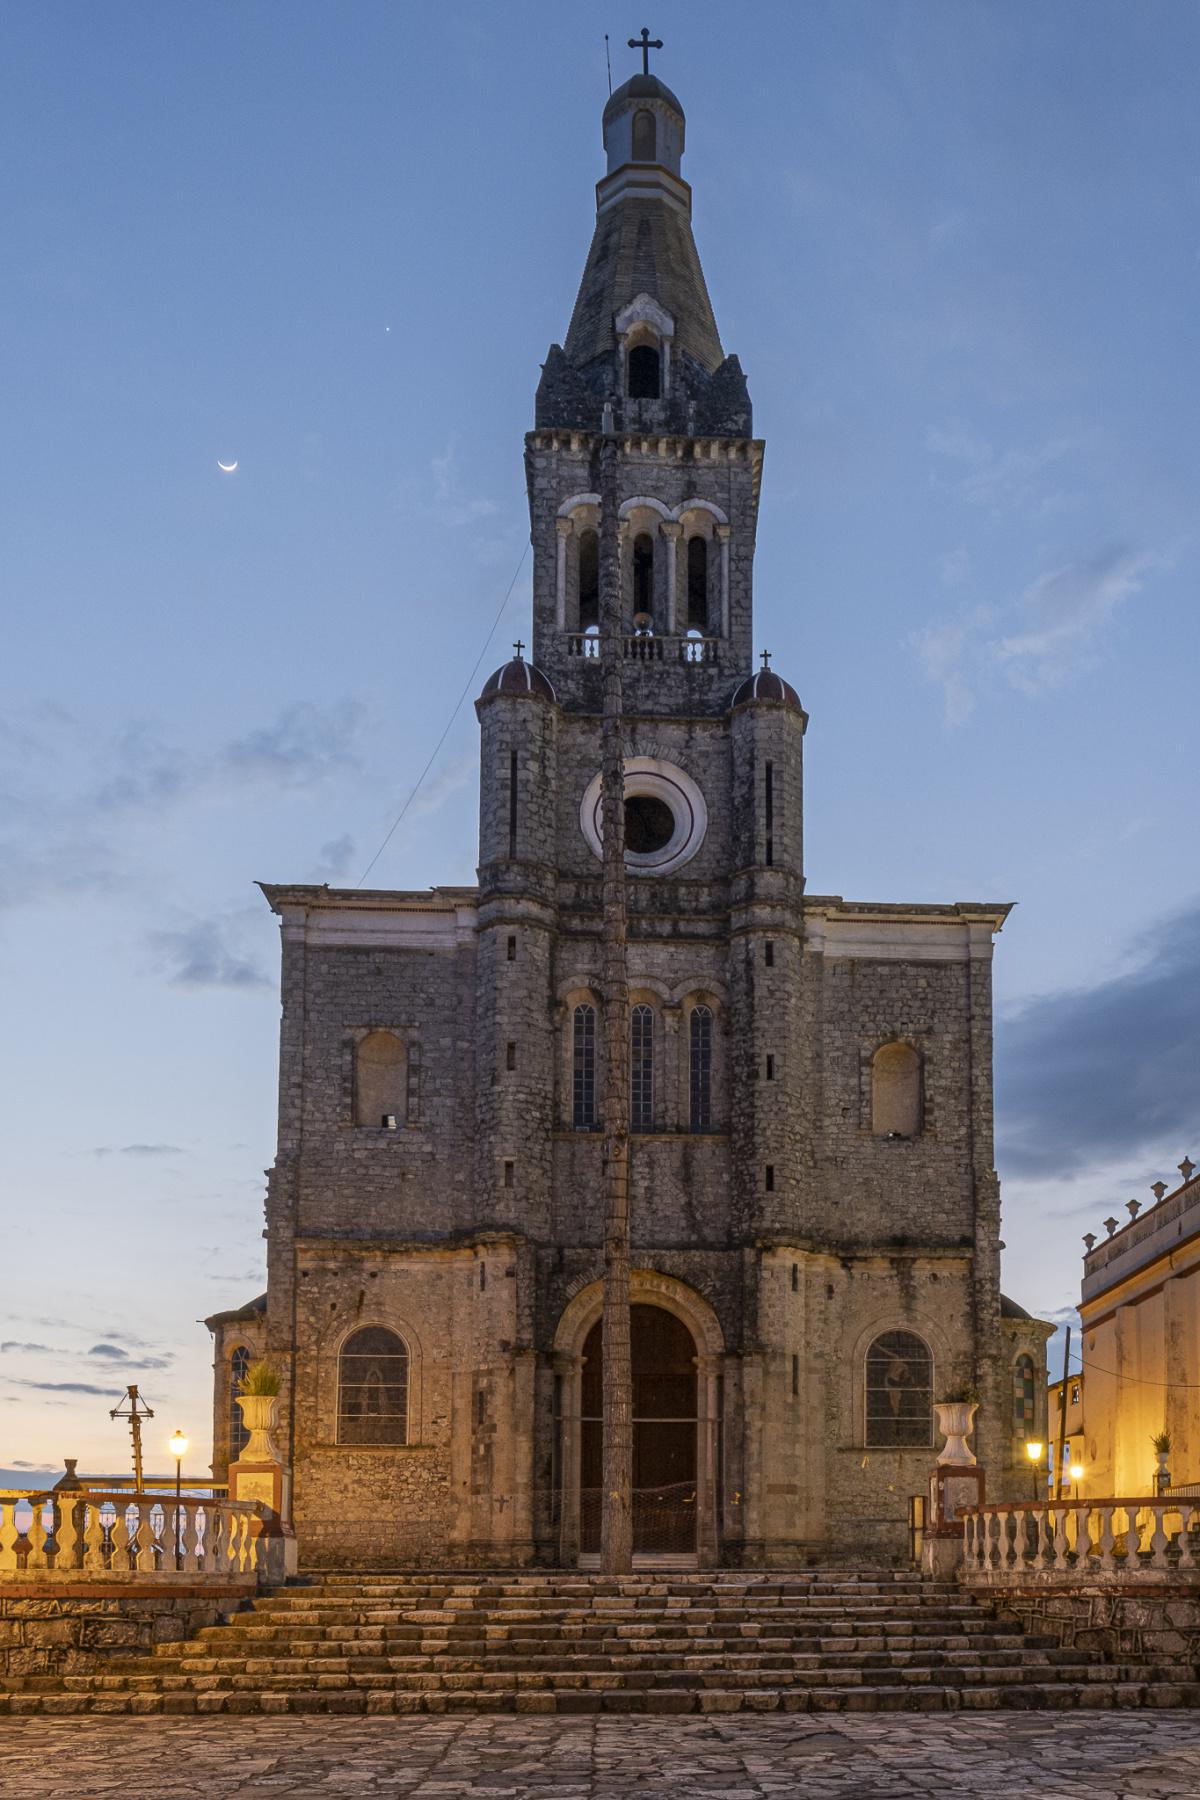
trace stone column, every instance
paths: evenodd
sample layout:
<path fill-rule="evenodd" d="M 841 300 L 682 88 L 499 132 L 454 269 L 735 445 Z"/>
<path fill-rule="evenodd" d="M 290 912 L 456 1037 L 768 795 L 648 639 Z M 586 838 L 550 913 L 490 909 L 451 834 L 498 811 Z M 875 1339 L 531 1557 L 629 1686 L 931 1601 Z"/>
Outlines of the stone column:
<path fill-rule="evenodd" d="M 556 624 L 559 631 L 565 630 L 567 543 L 573 534 L 574 528 L 573 520 L 569 518 L 558 518 L 555 522 L 557 537 L 556 554 Z"/>
<path fill-rule="evenodd" d="M 720 546 L 720 605 L 721 635 L 728 640 L 730 633 L 730 542 L 732 531 L 731 526 L 718 524 L 715 528 L 715 536 Z"/>
<path fill-rule="evenodd" d="M 560 1381 L 560 1434 L 558 1558 L 564 1568 L 578 1565 L 580 1537 L 581 1398 L 582 1357 L 561 1355 L 554 1358 L 553 1371 Z"/>
<path fill-rule="evenodd" d="M 665 521 L 659 526 L 660 536 L 666 541 L 666 599 L 665 632 L 669 637 L 676 634 L 677 597 L 677 547 L 682 534 L 682 524 Z"/>
<path fill-rule="evenodd" d="M 696 1542 L 698 1566 L 702 1568 L 716 1567 L 719 1561 L 720 1523 L 717 1517 L 719 1428 L 719 1390 L 723 1358 L 716 1354 L 703 1354 L 695 1359 L 697 1371 L 698 1429 Z"/>

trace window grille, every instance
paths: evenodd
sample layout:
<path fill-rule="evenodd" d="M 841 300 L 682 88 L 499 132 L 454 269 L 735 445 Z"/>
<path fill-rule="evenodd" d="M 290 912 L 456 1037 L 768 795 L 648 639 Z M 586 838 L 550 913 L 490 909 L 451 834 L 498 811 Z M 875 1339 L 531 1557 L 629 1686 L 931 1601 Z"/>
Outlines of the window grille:
<path fill-rule="evenodd" d="M 408 1381 L 409 1352 L 402 1338 L 383 1327 L 366 1327 L 355 1332 L 345 1341 L 340 1356 L 338 1390 L 338 1442 L 344 1444 L 375 1445 L 404 1445 L 407 1441 Z"/>
<path fill-rule="evenodd" d="M 1036 1380 L 1034 1362 L 1030 1356 L 1023 1354 L 1017 1358 L 1014 1368 L 1013 1385 L 1013 1426 L 1015 1438 L 1020 1441 L 1032 1438 L 1035 1434 L 1036 1419 L 1035 1412 Z"/>
<path fill-rule="evenodd" d="M 932 1357 L 924 1341 L 911 1332 L 894 1331 L 883 1334 L 870 1345 L 866 1361 L 866 1445 L 883 1448 L 930 1447 L 932 1440 Z"/>
<path fill-rule="evenodd" d="M 249 1440 L 250 1432 L 244 1421 L 241 1409 L 236 1403 L 240 1395 L 240 1388 L 252 1359 L 250 1349 L 245 1346 L 237 1346 L 232 1352 L 230 1360 L 230 1409 L 229 1432 L 229 1461 L 236 1460 Z"/>
<path fill-rule="evenodd" d="M 574 1009 L 573 1025 L 572 1122 L 575 1129 L 591 1129 L 595 1124 L 596 1028 L 596 1010 L 591 1004 L 581 1004 Z"/>
<path fill-rule="evenodd" d="M 633 1007 L 631 1014 L 631 1103 L 630 1124 L 633 1131 L 648 1131 L 653 1129 L 653 1034 L 654 1018 L 651 1006 L 640 1004 Z"/>
<path fill-rule="evenodd" d="M 706 1132 L 712 1129 L 712 1065 L 713 1013 L 707 1005 L 696 1005 L 691 1011 L 689 1024 L 690 1040 L 690 1129 L 695 1132 Z"/>

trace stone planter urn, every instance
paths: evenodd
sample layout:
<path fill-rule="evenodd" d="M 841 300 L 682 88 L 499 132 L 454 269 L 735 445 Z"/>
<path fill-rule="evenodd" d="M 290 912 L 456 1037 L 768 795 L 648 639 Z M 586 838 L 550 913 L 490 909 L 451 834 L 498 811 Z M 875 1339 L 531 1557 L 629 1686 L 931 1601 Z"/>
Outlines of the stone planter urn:
<path fill-rule="evenodd" d="M 975 1466 L 977 1459 L 967 1446 L 966 1439 L 972 1429 L 978 1406 L 976 1401 L 949 1401 L 935 1404 L 934 1409 L 939 1430 L 944 1434 L 946 1441 L 938 1455 L 938 1465 Z"/>
<path fill-rule="evenodd" d="M 237 1461 L 250 1463 L 282 1462 L 282 1458 L 272 1436 L 279 1423 L 278 1416 L 278 1395 L 245 1395 L 237 1397 L 236 1402 L 242 1412 L 244 1424 L 251 1434 Z"/>

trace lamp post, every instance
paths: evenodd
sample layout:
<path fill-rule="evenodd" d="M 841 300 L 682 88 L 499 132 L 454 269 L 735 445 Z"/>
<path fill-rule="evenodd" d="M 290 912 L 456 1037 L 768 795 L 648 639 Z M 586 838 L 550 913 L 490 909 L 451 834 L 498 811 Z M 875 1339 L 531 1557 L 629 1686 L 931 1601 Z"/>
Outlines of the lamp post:
<path fill-rule="evenodd" d="M 177 1428 L 168 1443 L 168 1449 L 176 1461 L 175 1553 L 175 1563 L 177 1571 L 182 1568 L 183 1560 L 181 1504 L 181 1479 L 182 1461 L 188 1447 L 188 1438 Z"/>
<path fill-rule="evenodd" d="M 1042 1442 L 1034 1439 L 1026 1441 L 1025 1450 L 1031 1469 L 1033 1496 L 1035 1502 L 1039 1499 L 1038 1486 L 1038 1466 L 1045 1446 Z"/>
<path fill-rule="evenodd" d="M 1078 1462 L 1072 1462 L 1069 1466 L 1069 1474 L 1072 1485 L 1072 1497 L 1078 1500 L 1078 1485 L 1082 1480 L 1084 1473 L 1083 1465 Z"/>

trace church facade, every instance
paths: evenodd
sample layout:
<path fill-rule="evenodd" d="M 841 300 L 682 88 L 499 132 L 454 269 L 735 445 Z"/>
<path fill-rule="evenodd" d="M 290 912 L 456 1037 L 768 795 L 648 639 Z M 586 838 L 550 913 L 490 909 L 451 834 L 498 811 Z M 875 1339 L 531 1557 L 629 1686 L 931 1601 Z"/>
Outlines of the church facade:
<path fill-rule="evenodd" d="M 595 231 L 566 340 L 547 354 L 525 449 L 533 552 L 533 646 L 496 671 L 477 700 L 481 747 L 478 887 L 399 892 L 266 885 L 282 931 L 279 1151 L 268 1181 L 266 1297 L 214 1318 L 216 1475 L 239 1446 L 231 1390 L 248 1357 L 268 1353 L 282 1372 L 281 1427 L 301 1567 L 588 1565 L 599 1531 L 602 1082 L 599 579 L 600 445 L 616 436 L 623 613 L 633 1286 L 635 1550 L 715 1567 L 907 1556 L 909 1498 L 925 1491 L 938 1444 L 932 1404 L 970 1386 L 981 1399 L 974 1443 L 994 1498 L 1026 1489 L 1022 1437 L 1044 1429 L 1045 1327 L 1000 1296 L 999 1184 L 992 1164 L 991 955 L 1007 906 L 860 903 L 806 892 L 803 851 L 805 713 L 793 686 L 753 656 L 753 564 L 763 452 L 739 360 L 723 351 L 692 234 L 682 107 L 657 77 L 640 74 L 608 100 Z"/>

